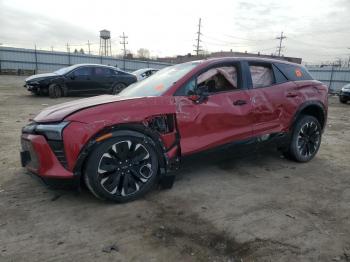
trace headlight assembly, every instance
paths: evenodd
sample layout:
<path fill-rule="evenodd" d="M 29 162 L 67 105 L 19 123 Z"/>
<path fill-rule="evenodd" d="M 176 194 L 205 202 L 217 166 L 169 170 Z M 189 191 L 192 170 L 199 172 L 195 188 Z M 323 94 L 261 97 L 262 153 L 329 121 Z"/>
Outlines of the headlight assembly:
<path fill-rule="evenodd" d="M 38 124 L 35 130 L 37 134 L 43 134 L 47 139 L 52 140 L 62 140 L 62 130 L 67 126 L 69 122 L 60 122 L 62 123 L 54 124 Z"/>

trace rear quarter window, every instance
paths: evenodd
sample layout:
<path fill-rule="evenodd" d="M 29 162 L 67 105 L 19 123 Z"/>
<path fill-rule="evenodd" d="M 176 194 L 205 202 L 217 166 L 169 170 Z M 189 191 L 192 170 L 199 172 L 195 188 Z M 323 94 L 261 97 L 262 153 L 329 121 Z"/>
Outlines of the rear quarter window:
<path fill-rule="evenodd" d="M 289 80 L 293 81 L 304 80 L 313 80 L 312 76 L 310 74 L 307 70 L 307 69 L 302 66 L 294 65 L 279 63 L 275 63 L 275 65 L 288 79 Z"/>

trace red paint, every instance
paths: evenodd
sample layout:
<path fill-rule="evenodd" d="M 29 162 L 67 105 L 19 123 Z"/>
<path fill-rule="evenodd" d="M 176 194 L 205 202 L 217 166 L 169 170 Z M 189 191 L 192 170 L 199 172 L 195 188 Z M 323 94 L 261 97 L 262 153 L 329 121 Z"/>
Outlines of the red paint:
<path fill-rule="evenodd" d="M 289 131 L 294 117 L 300 105 L 307 101 L 314 100 L 322 103 L 327 110 L 327 88 L 318 81 L 304 81 L 290 82 L 263 88 L 230 91 L 210 95 L 207 100 L 202 103 L 195 103 L 192 97 L 180 96 L 174 96 L 175 92 L 198 72 L 218 62 L 235 62 L 248 59 L 240 59 L 224 58 L 204 61 L 172 86 L 163 96 L 155 97 L 127 98 L 119 96 L 106 95 L 69 102 L 45 109 L 33 120 L 37 122 L 58 122 L 62 120 L 72 122 L 63 130 L 63 138 L 68 170 L 61 166 L 43 136 L 33 135 L 22 135 L 31 142 L 39 158 L 40 166 L 37 172 L 41 176 L 65 178 L 71 178 L 74 167 L 84 145 L 105 128 L 115 126 L 119 124 L 142 123 L 154 116 L 169 114 L 176 114 L 176 130 L 168 134 L 159 134 L 166 148 L 170 149 L 167 153 L 169 158 L 177 157 L 178 152 L 185 155 L 211 148 L 230 142 L 239 141 L 266 134 Z M 180 145 L 172 147 L 176 140 L 176 131 L 180 138 Z M 236 105 L 237 101 L 245 101 L 243 105 Z"/>
<path fill-rule="evenodd" d="M 69 179 L 73 178 L 73 173 L 67 170 L 59 163 L 57 159 L 46 140 L 45 137 L 40 135 L 22 134 L 22 138 L 30 142 L 38 158 L 39 165 L 38 168 L 33 168 L 29 167 L 28 169 L 32 172 L 38 175 L 43 177 L 47 177 L 65 179 Z"/>

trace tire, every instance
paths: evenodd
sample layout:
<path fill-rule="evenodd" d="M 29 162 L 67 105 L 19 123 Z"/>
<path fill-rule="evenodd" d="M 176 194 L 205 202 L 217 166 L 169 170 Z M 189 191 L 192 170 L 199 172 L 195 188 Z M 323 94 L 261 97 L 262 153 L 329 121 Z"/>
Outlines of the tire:
<path fill-rule="evenodd" d="M 63 91 L 59 85 L 55 84 L 51 84 L 49 87 L 49 97 L 52 98 L 58 98 L 62 96 L 63 95 Z"/>
<path fill-rule="evenodd" d="M 118 83 L 114 85 L 112 89 L 112 94 L 116 95 L 117 94 L 121 92 L 125 87 L 126 89 L 126 85 L 123 83 Z"/>
<path fill-rule="evenodd" d="M 347 99 L 341 96 L 339 96 L 339 100 L 341 104 L 342 103 L 346 104 L 347 103 Z"/>
<path fill-rule="evenodd" d="M 101 199 L 108 200 L 121 203 L 134 200 L 140 197 L 149 191 L 155 184 L 157 180 L 158 164 L 158 157 L 153 145 L 143 138 L 131 135 L 121 135 L 107 140 L 103 142 L 95 148 L 88 158 L 86 164 L 84 175 L 85 182 L 90 191 L 97 197 Z"/>
<path fill-rule="evenodd" d="M 291 139 L 289 149 L 286 153 L 292 159 L 298 162 L 307 162 L 311 160 L 317 153 L 321 144 L 322 130 L 321 126 L 319 122 L 315 117 L 307 115 L 302 115 L 297 121 L 294 128 Z"/>

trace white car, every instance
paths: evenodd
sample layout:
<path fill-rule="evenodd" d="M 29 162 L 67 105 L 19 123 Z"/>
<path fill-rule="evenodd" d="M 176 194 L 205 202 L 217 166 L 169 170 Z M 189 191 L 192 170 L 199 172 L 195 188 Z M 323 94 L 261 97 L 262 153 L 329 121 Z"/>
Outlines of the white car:
<path fill-rule="evenodd" d="M 348 84 L 342 87 L 340 92 L 339 95 L 339 101 L 342 103 L 347 103 L 347 101 L 350 101 L 350 84 Z"/>
<path fill-rule="evenodd" d="M 158 71 L 159 71 L 158 69 L 148 68 L 143 68 L 145 69 L 140 69 L 133 72 L 131 73 L 133 74 L 137 77 L 137 81 L 140 81 L 145 79 L 154 74 Z"/>

